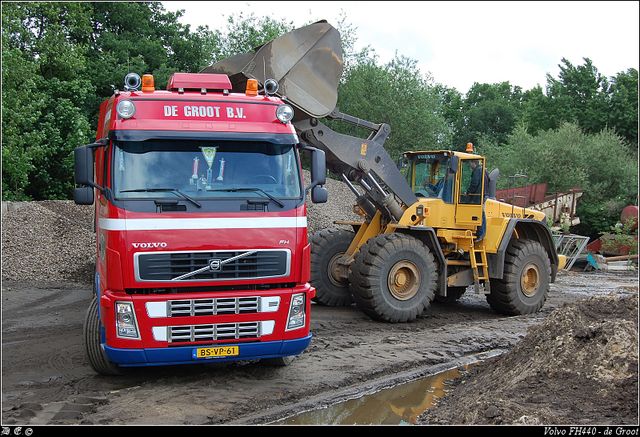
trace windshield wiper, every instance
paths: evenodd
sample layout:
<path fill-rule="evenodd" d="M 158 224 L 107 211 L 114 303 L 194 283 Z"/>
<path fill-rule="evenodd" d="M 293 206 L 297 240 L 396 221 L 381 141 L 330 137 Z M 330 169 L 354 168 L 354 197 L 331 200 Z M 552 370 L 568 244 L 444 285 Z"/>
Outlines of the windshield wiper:
<path fill-rule="evenodd" d="M 181 191 L 175 188 L 142 188 L 140 189 L 121 190 L 120 192 L 165 192 L 170 191 L 174 192 L 178 194 L 187 200 L 191 202 L 199 208 L 202 206 L 200 202 L 197 201 Z"/>
<path fill-rule="evenodd" d="M 213 189 L 206 191 L 225 192 L 248 191 L 256 191 L 262 193 L 281 207 L 285 207 L 284 203 L 277 198 L 260 188 L 246 187 L 240 187 L 239 188 L 235 188 Z"/>

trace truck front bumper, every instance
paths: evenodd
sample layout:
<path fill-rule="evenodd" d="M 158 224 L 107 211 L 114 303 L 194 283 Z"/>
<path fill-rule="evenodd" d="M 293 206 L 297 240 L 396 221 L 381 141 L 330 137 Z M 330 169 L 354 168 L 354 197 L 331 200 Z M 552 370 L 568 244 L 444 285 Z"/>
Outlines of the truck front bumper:
<path fill-rule="evenodd" d="M 270 358 L 298 355 L 308 347 L 312 338 L 311 332 L 305 337 L 289 340 L 262 342 L 245 342 L 218 344 L 212 346 L 238 347 L 238 355 L 208 358 L 194 358 L 194 350 L 201 346 L 186 346 L 165 348 L 141 349 L 128 349 L 114 348 L 103 345 L 106 356 L 112 362 L 122 367 L 135 367 L 169 365 L 203 363 L 215 361 L 231 361 Z"/>

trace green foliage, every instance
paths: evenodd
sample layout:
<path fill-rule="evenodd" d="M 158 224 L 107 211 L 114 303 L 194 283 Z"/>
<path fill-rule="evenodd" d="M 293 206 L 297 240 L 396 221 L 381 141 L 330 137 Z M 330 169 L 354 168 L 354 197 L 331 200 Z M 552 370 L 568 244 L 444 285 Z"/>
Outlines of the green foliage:
<path fill-rule="evenodd" d="M 2 169 L 2 198 L 8 200 L 71 198 L 73 188 L 73 149 L 94 139 L 100 103 L 122 86 L 125 75 L 131 71 L 154 74 L 156 88 L 165 88 L 171 74 L 177 71 L 197 72 L 209 64 L 212 58 L 212 48 L 217 42 L 216 35 L 205 27 L 194 32 L 176 21 L 182 14 L 165 12 L 160 2 L 19 2 L 2 4 Z"/>
<path fill-rule="evenodd" d="M 75 147 L 85 144 L 90 136 L 90 129 L 86 116 L 81 109 L 93 87 L 90 82 L 81 78 L 86 69 L 85 56 L 87 47 L 83 44 L 70 41 L 69 35 L 81 33 L 88 23 L 83 5 L 75 3 L 68 4 L 35 3 L 17 4 L 11 3 L 2 7 L 3 38 L 2 42 L 3 78 L 2 99 L 2 154 L 3 172 L 2 176 L 3 198 L 13 200 L 66 198 L 71 192 L 73 180 L 72 165 L 72 152 Z"/>
<path fill-rule="evenodd" d="M 480 138 L 500 144 L 505 143 L 521 116 L 523 97 L 522 89 L 517 86 L 512 86 L 508 81 L 494 84 L 481 84 L 476 82 L 464 97 L 458 91 L 444 88 L 441 91 L 447 107 L 445 114 L 446 119 L 453 129 L 452 147 L 456 150 L 465 150 L 467 143 L 479 144 Z"/>
<path fill-rule="evenodd" d="M 638 143 L 637 127 L 638 123 L 638 71 L 630 68 L 626 73 L 621 72 L 609 80 L 601 75 L 590 59 L 584 58 L 584 65 L 575 66 L 563 57 L 558 80 L 547 74 L 546 94 L 538 87 L 525 93 L 526 102 L 522 119 L 532 134 L 549 129 L 557 129 L 565 122 L 577 123 L 586 133 L 596 133 L 608 128 L 614 130 L 628 141 L 629 146 L 637 151 Z"/>
<path fill-rule="evenodd" d="M 405 150 L 463 149 L 468 141 L 473 142 L 479 152 L 487 155 L 489 167 L 501 169 L 499 184 L 506 184 L 506 175 L 528 174 L 530 183 L 547 182 L 550 191 L 580 186 L 585 192 L 577 211 L 583 223 L 577 233 L 589 235 L 607 230 L 616 223 L 624 206 L 637 203 L 638 101 L 638 72 L 633 68 L 609 78 L 603 77 L 587 57 L 583 65 L 574 66 L 563 58 L 559 78 L 548 76 L 546 88 L 537 87 L 527 91 L 507 82 L 492 84 L 475 83 L 466 94 L 435 83 L 431 75 L 420 72 L 415 61 L 399 54 L 383 66 L 371 46 L 355 52 L 356 32 L 343 13 L 336 26 L 341 34 L 345 70 L 338 92 L 338 108 L 344 113 L 377 123 L 386 122 L 393 128 L 384 146 L 393 158 Z M 240 13 L 229 16 L 226 29 L 191 28 L 178 22 L 183 12 L 167 12 L 159 2 L 4 2 L 2 8 L 2 198 L 8 200 L 71 198 L 73 183 L 73 149 L 94 139 L 100 103 L 123 85 L 124 76 L 131 71 L 154 74 L 156 88 L 164 89 L 172 72 L 196 72 L 221 59 L 252 49 L 296 27 L 292 22 Z M 362 138 L 370 133 L 341 122 L 326 122 L 337 131 Z"/>
<path fill-rule="evenodd" d="M 293 22 L 287 22 L 284 20 L 275 20 L 269 17 L 256 17 L 252 12 L 246 19 L 241 11 L 239 14 L 232 14 L 228 19 L 226 34 L 219 30 L 214 31 L 218 44 L 213 48 L 212 57 L 213 63 L 238 54 L 249 52 L 269 41 L 281 35 L 294 29 Z"/>
<path fill-rule="evenodd" d="M 638 70 L 631 68 L 625 72 L 621 72 L 611 79 L 608 91 L 608 100 L 609 104 L 606 112 L 607 116 L 607 125 L 615 130 L 629 142 L 631 146 L 638 146 Z"/>
<path fill-rule="evenodd" d="M 407 150 L 430 150 L 444 147 L 445 122 L 442 114 L 440 97 L 429 76 L 421 73 L 416 66 L 416 61 L 396 54 L 395 59 L 380 67 L 376 55 L 367 48 L 356 56 L 352 66 L 346 70 L 338 92 L 338 107 L 341 112 L 375 123 L 388 123 L 391 127 L 391 133 L 385 144 L 385 148 L 392 158 Z M 345 134 L 362 137 L 366 137 L 370 132 L 356 127 L 336 122 L 326 122 L 332 129 Z"/>
<path fill-rule="evenodd" d="M 482 143 L 479 152 L 486 155 L 489 168 L 499 168 L 502 176 L 498 181 L 498 188 L 506 188 L 507 175 L 522 174 L 527 175 L 529 184 L 547 183 L 547 191 L 562 191 L 577 187 L 585 191 L 578 206 L 578 215 L 581 219 L 583 235 L 591 235 L 606 229 L 619 219 L 622 208 L 637 201 L 638 191 L 638 178 L 637 155 L 629 154 L 629 144 L 609 128 L 593 134 L 586 133 L 575 123 L 565 123 L 558 128 L 540 131 L 535 136 L 530 134 L 521 123 L 509 137 L 508 143 L 501 146 L 487 141 Z"/>

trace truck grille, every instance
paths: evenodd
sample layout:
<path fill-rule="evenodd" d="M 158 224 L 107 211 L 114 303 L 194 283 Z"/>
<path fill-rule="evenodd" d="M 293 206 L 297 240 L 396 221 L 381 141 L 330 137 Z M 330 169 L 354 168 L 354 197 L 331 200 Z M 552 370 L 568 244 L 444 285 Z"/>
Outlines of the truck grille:
<path fill-rule="evenodd" d="M 168 341 L 171 343 L 181 343 L 206 341 L 248 339 L 260 337 L 259 322 L 243 322 L 239 323 L 210 324 L 206 325 L 178 326 L 169 326 Z"/>
<path fill-rule="evenodd" d="M 282 277 L 288 276 L 290 272 L 290 250 L 241 250 L 237 251 L 174 252 L 135 253 L 134 258 L 136 281 L 170 281 L 174 280 L 182 282 L 235 280 L 242 279 L 260 279 Z M 217 268 L 208 268 L 212 265 Z"/>
<path fill-rule="evenodd" d="M 234 298 L 217 298 L 174 300 L 168 301 L 168 311 L 169 317 L 194 316 L 202 316 L 226 314 L 233 314 L 254 313 L 258 312 L 259 306 L 259 297 L 238 297 Z"/>

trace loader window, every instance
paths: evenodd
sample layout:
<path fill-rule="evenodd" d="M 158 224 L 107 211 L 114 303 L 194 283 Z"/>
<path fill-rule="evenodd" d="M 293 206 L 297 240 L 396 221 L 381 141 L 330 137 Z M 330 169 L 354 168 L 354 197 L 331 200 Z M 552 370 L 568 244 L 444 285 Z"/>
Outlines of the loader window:
<path fill-rule="evenodd" d="M 173 140 L 150 140 L 135 142 L 116 142 L 113 159 L 113 189 L 118 199 L 149 198 L 174 198 L 183 193 L 195 199 L 214 198 L 264 197 L 261 191 L 278 198 L 300 198 L 302 194 L 302 185 L 297 154 L 295 146 L 257 142 Z"/>
<path fill-rule="evenodd" d="M 408 156 L 409 164 L 406 176 L 407 181 L 416 195 L 423 198 L 440 198 L 447 203 L 453 203 L 453 193 L 455 174 L 449 170 L 450 160 L 449 154 L 445 153 L 421 153 Z"/>
<path fill-rule="evenodd" d="M 483 162 L 477 159 L 461 160 L 461 169 L 460 182 L 461 186 L 459 204 L 465 204 L 479 205 L 482 203 L 483 185 Z"/>

